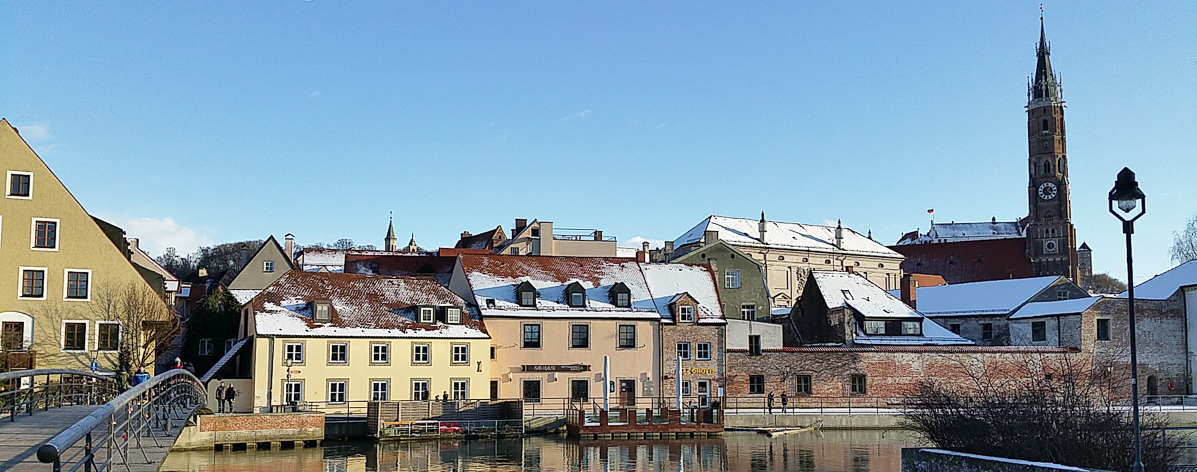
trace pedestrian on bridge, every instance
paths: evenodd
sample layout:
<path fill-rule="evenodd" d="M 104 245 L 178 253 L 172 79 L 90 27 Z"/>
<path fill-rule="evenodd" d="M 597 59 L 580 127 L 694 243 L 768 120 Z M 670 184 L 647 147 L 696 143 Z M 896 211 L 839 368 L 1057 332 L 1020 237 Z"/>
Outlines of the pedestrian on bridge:
<path fill-rule="evenodd" d="M 215 399 L 217 400 L 219 413 L 225 413 L 225 399 L 226 389 L 225 385 L 223 381 L 221 381 L 215 391 Z"/>
<path fill-rule="evenodd" d="M 227 402 L 228 413 L 232 413 L 235 411 L 233 409 L 234 401 L 238 393 L 233 385 L 230 384 L 225 391 L 225 397 L 224 397 Z"/>
<path fill-rule="evenodd" d="M 782 413 L 785 414 L 787 413 L 788 400 L 787 393 L 783 391 L 781 395 L 780 396 L 781 401 Z"/>
<path fill-rule="evenodd" d="M 773 410 L 774 402 L 775 396 L 774 398 L 774 394 L 771 390 L 767 396 L 767 413 L 771 415 Z"/>

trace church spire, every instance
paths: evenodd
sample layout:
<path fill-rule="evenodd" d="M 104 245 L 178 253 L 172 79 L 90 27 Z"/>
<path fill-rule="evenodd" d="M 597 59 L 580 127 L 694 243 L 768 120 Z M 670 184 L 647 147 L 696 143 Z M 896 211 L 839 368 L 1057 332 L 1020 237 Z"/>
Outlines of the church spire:
<path fill-rule="evenodd" d="M 1036 48 L 1037 56 L 1037 62 L 1032 84 L 1029 91 L 1029 99 L 1033 101 L 1037 99 L 1047 99 L 1056 100 L 1061 98 L 1059 82 L 1052 69 L 1050 61 L 1050 45 L 1046 39 L 1043 16 L 1041 16 L 1041 33 L 1039 42 Z"/>
<path fill-rule="evenodd" d="M 397 245 L 397 238 L 394 231 L 393 224 L 393 216 L 389 218 L 388 229 L 387 234 L 385 238 L 384 243 L 385 250 L 390 252 L 394 252 L 398 250 Z"/>

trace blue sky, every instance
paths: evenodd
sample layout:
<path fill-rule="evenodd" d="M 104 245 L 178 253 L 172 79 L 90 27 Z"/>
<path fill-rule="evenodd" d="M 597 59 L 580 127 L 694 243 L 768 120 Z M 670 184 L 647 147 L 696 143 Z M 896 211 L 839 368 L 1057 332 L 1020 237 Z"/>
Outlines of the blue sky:
<path fill-rule="evenodd" d="M 451 246 L 463 229 L 477 233 L 520 217 L 554 221 L 560 227 L 598 228 L 621 238 L 674 239 L 710 214 L 811 223 L 836 221 L 891 244 L 905 231 L 928 228 L 928 207 L 940 221 L 1012 220 L 1026 214 L 1025 82 L 1034 69 L 1040 3 L 648 2 L 314 2 L 0 2 L 0 115 L 12 121 L 90 212 L 122 225 L 156 255 L 165 244 L 191 250 L 195 245 L 294 233 L 302 244 L 347 238 L 380 246 L 389 212 L 394 212 L 396 230 L 427 247 Z M 1120 225 L 1106 211 L 1106 194 L 1123 165 L 1137 171 L 1150 211 L 1136 228 L 1137 279 L 1168 269 L 1171 236 L 1197 208 L 1197 5 L 1177 1 L 1145 3 L 1047 3 L 1047 32 L 1064 85 L 1074 220 L 1079 238 L 1094 248 L 1096 271 L 1125 277 Z"/>

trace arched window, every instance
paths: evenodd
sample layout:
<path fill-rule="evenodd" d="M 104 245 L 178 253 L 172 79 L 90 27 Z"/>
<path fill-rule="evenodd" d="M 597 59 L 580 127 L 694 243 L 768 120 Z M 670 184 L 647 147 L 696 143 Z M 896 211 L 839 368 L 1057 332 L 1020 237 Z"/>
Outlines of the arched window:
<path fill-rule="evenodd" d="M 1041 130 L 1041 134 L 1048 134 L 1050 131 L 1049 121 L 1047 119 L 1043 119 L 1042 121 Z"/>
<path fill-rule="evenodd" d="M 1044 162 L 1044 174 L 1051 174 L 1052 172 L 1051 162 L 1052 161 L 1048 160 Z"/>

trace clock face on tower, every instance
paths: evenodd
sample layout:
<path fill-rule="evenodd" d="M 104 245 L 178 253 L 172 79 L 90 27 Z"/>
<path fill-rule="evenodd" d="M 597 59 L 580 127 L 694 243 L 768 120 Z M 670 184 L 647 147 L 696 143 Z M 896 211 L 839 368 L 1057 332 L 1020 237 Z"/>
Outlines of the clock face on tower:
<path fill-rule="evenodd" d="M 1057 195 L 1057 190 L 1056 185 L 1050 182 L 1044 182 L 1038 189 L 1038 193 L 1039 197 L 1045 200 L 1049 200 L 1053 199 Z"/>

